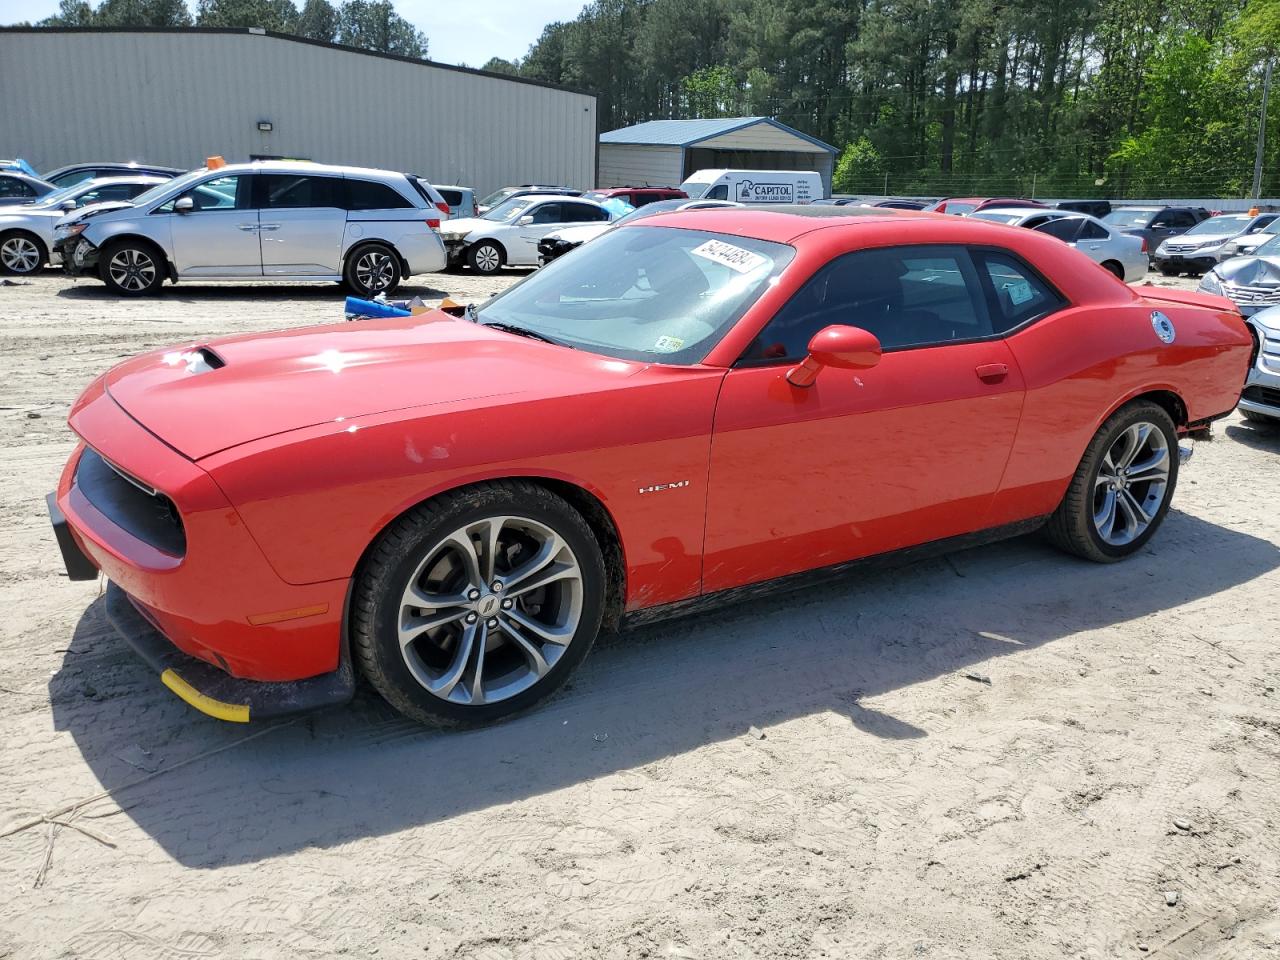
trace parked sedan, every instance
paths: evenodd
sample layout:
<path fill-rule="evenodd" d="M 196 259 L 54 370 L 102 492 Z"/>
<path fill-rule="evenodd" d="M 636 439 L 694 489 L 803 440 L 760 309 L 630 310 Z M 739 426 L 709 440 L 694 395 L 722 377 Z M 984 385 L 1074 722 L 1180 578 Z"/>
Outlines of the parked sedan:
<path fill-rule="evenodd" d="M 578 197 L 582 195 L 583 191 L 568 187 L 549 185 L 525 184 L 524 185 L 503 187 L 482 199 L 477 205 L 477 211 L 479 215 L 484 215 L 492 209 L 510 199 L 523 196 L 536 195 L 556 195 L 572 197 Z"/>
<path fill-rule="evenodd" d="M 53 185 L 39 178 L 14 169 L 0 171 L 0 206 L 9 206 L 32 203 L 56 189 Z"/>
<path fill-rule="evenodd" d="M 1273 235 L 1268 241 L 1255 249 L 1252 255 L 1233 258 L 1217 265 L 1203 277 L 1199 286 L 1201 292 L 1228 297 L 1246 317 L 1266 309 L 1280 304 L 1280 235 Z"/>
<path fill-rule="evenodd" d="M 962 218 L 779 205 L 771 210 L 683 210 L 619 227 L 474 309 L 193 342 L 137 357 L 93 381 L 70 411 L 78 443 L 49 502 L 67 572 L 84 579 L 106 574 L 106 615 L 174 693 L 210 715 L 241 722 L 349 700 L 360 674 L 397 709 L 424 722 L 492 721 L 531 706 L 564 685 L 603 628 L 750 597 L 800 574 L 832 574 L 873 556 L 944 551 L 1043 528 L 1057 546 L 1103 564 L 1141 553 L 1163 522 L 1179 481 L 1179 439 L 1235 408 L 1253 342 L 1238 312 L 1196 292 L 1121 286 L 1051 237 Z"/>
<path fill-rule="evenodd" d="M 968 215 L 974 219 L 995 221 L 1006 225 L 1021 226 L 1054 236 L 1078 250 L 1108 270 L 1119 279 L 1131 283 L 1144 279 L 1148 268 L 1148 258 L 1142 238 L 1111 229 L 1103 222 L 1092 216 L 1059 209 L 1049 210 L 1033 210 L 1013 208 L 993 208 Z"/>
<path fill-rule="evenodd" d="M 1222 262 L 1238 256 L 1250 256 L 1261 246 L 1280 233 L 1280 218 L 1276 218 L 1260 230 L 1245 233 L 1223 244 L 1219 251 L 1218 260 Z"/>
<path fill-rule="evenodd" d="M 538 243 L 539 260 L 544 265 L 584 243 L 594 239 L 616 226 L 664 213 L 680 210 L 705 209 L 716 207 L 739 207 L 743 204 L 734 201 L 710 200 L 671 199 L 655 202 L 634 210 L 611 222 L 602 222 L 570 227 L 550 233 Z"/>
<path fill-rule="evenodd" d="M 1146 249 L 1151 255 L 1164 240 L 1180 235 L 1211 215 L 1204 208 L 1180 207 L 1154 205 L 1150 206 L 1129 206 L 1114 208 L 1101 219 L 1109 228 L 1144 238 L 1146 242 Z"/>
<path fill-rule="evenodd" d="M 79 182 L 47 194 L 37 202 L 9 208 L 0 214 L 0 272 L 15 274 L 32 274 L 60 256 L 54 250 L 54 236 L 56 224 L 70 212 L 102 203 L 130 200 L 165 180 L 154 176 L 134 176 L 106 178 Z"/>
<path fill-rule="evenodd" d="M 42 178 L 57 187 L 71 186 L 85 180 L 109 177 L 140 176 L 150 176 L 171 179 L 187 171 L 182 168 L 134 162 L 89 162 L 66 165 L 45 173 Z"/>
<path fill-rule="evenodd" d="M 490 210 L 479 218 L 451 220 L 441 229 L 450 267 L 460 267 L 465 264 L 478 273 L 492 274 L 504 266 L 537 266 L 539 262 L 538 244 L 544 237 L 565 227 L 589 224 L 607 224 L 611 218 L 609 211 L 594 201 L 551 194 L 533 194 L 513 197 Z"/>
<path fill-rule="evenodd" d="M 124 207 L 91 210 L 59 226 L 57 238 L 68 273 L 97 275 L 115 293 L 131 296 L 158 293 L 166 279 L 262 279 L 340 282 L 361 297 L 392 291 L 405 276 L 442 270 L 446 259 L 438 231 L 446 206 L 437 193 L 413 176 L 387 171 L 296 162 L 268 161 L 203 168 L 157 185 Z"/>
<path fill-rule="evenodd" d="M 1017 198 L 954 197 L 941 199 L 923 208 L 929 211 L 963 216 L 967 216 L 980 211 L 993 208 L 1024 207 L 1044 209 L 1045 205 L 1037 201 Z"/>
<path fill-rule="evenodd" d="M 1163 275 L 1172 276 L 1184 272 L 1194 275 L 1201 275 L 1217 263 L 1225 244 L 1239 237 L 1258 232 L 1276 220 L 1280 214 L 1271 213 L 1254 215 L 1245 213 L 1214 216 L 1199 223 L 1180 236 L 1163 241 L 1157 248 L 1153 259 L 1154 265 Z"/>
<path fill-rule="evenodd" d="M 434 185 L 448 207 L 448 213 L 451 219 L 472 218 L 477 215 L 477 208 L 474 191 L 470 188 L 454 185 Z"/>

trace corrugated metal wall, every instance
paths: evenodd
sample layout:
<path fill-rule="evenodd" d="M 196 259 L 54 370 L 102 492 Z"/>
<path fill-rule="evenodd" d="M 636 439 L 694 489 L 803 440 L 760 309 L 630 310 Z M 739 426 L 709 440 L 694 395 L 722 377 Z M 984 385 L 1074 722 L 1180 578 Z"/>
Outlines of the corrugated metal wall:
<path fill-rule="evenodd" d="M 543 181 L 586 189 L 595 186 L 596 103 L 589 95 L 256 34 L 183 32 L 0 32 L 0 156 L 23 156 L 40 171 L 75 161 L 135 159 L 192 168 L 214 153 L 236 162 L 260 153 L 410 171 L 436 182 L 473 186 L 483 194 L 506 184 Z M 259 120 L 273 123 L 270 134 L 257 131 Z"/>
<path fill-rule="evenodd" d="M 601 143 L 599 149 L 599 167 L 598 186 L 602 187 L 651 185 L 658 186 L 678 186 L 684 179 L 682 171 L 682 148 L 675 146 L 653 146 Z"/>

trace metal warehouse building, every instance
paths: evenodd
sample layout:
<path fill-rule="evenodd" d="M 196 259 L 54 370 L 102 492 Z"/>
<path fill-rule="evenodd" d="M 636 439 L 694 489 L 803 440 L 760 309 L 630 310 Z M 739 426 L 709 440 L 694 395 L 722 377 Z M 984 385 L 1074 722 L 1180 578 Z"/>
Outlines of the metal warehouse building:
<path fill-rule="evenodd" d="M 599 186 L 678 185 L 696 170 L 712 168 L 811 170 L 821 173 L 825 193 L 830 196 L 832 169 L 838 149 L 768 117 L 742 117 L 704 120 L 655 120 L 605 133 L 600 136 Z"/>
<path fill-rule="evenodd" d="M 471 185 L 483 194 L 506 184 L 541 182 L 587 188 L 595 186 L 597 120 L 595 96 L 540 83 L 250 29 L 133 30 L 0 28 L 0 157 L 23 157 L 40 171 L 76 161 L 137 160 L 189 168 L 216 154 L 234 163 L 255 156 L 300 158 L 413 172 L 435 182 Z"/>

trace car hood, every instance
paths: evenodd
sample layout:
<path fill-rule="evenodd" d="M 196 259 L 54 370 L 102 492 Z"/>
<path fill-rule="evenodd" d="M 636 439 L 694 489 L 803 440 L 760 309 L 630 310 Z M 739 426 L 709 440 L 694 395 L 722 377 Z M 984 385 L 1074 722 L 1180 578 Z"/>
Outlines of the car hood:
<path fill-rule="evenodd" d="M 34 220 L 44 220 L 55 221 L 66 215 L 67 211 L 63 211 L 55 208 L 41 209 L 26 208 L 20 211 L 0 212 L 0 223 L 7 224 L 26 222 L 30 223 Z"/>
<path fill-rule="evenodd" d="M 596 224 L 565 228 L 548 235 L 548 239 L 559 239 L 569 243 L 582 244 L 606 232 L 612 225 L 608 223 Z"/>
<path fill-rule="evenodd" d="M 1237 285 L 1258 286 L 1280 286 L 1280 256 L 1256 257 L 1243 256 L 1230 259 L 1218 265 L 1214 271 L 1221 279 Z"/>
<path fill-rule="evenodd" d="M 498 227 L 509 225 L 495 221 L 484 220 L 480 218 L 451 218 L 443 223 L 440 231 L 444 234 L 453 235 L 457 234 L 464 235 L 476 230 Z"/>
<path fill-rule="evenodd" d="M 74 211 L 66 212 L 62 223 L 76 222 L 98 216 L 102 214 L 132 208 L 134 204 L 127 201 L 102 201 L 104 202 L 89 205 Z"/>
<path fill-rule="evenodd" d="M 496 331 L 434 311 L 413 317 L 330 325 L 208 341 L 151 353 L 122 364 L 106 375 L 106 391 L 134 420 L 193 461 L 253 440 L 321 424 L 333 424 L 335 430 L 358 430 L 360 418 L 404 409 L 438 414 L 456 406 L 499 403 L 600 390 L 646 367 Z"/>

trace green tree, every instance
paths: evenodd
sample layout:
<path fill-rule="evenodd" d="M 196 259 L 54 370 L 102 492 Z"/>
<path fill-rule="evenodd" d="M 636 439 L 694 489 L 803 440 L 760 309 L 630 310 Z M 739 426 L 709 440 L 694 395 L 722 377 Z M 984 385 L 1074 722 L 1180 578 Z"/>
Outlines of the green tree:
<path fill-rule="evenodd" d="M 493 57 L 485 63 L 481 69 L 488 72 L 496 73 L 513 76 L 519 76 L 521 72 L 519 62 L 507 60 L 499 57 Z"/>
<path fill-rule="evenodd" d="M 742 86 L 729 67 L 722 65 L 700 68 L 684 78 L 681 83 L 683 96 L 681 101 L 682 111 L 685 116 L 699 118 L 715 118 L 741 115 L 744 108 L 744 93 Z"/>
<path fill-rule="evenodd" d="M 386 0 L 348 0 L 339 10 L 338 38 L 341 43 L 365 49 L 422 59 L 428 56 L 428 39 L 422 32 L 396 13 L 391 3 Z"/>
<path fill-rule="evenodd" d="M 842 152 L 833 174 L 833 191 L 841 193 L 879 192 L 885 167 L 879 153 L 868 137 L 863 136 L 855 142 L 848 144 Z"/>
<path fill-rule="evenodd" d="M 335 40 L 339 31 L 339 17 L 337 9 L 326 0 L 307 0 L 297 17 L 295 29 L 297 35 L 310 39 L 331 42 Z"/>
<path fill-rule="evenodd" d="M 196 21 L 199 26 L 218 27 L 260 27 L 274 32 L 289 33 L 296 32 L 299 14 L 291 0 L 198 0 Z"/>

